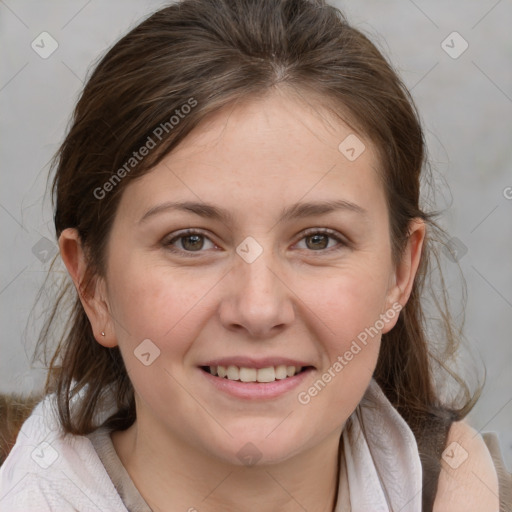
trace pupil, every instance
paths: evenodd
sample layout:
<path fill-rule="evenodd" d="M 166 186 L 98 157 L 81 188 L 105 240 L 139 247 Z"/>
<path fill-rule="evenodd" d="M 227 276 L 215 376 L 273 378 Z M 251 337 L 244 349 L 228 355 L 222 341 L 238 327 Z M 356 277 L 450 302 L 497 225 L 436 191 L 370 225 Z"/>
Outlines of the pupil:
<path fill-rule="evenodd" d="M 184 249 L 194 250 L 201 249 L 204 243 L 201 235 L 188 235 L 188 236 L 182 238 L 182 245 Z M 193 240 L 192 241 L 191 245 L 187 242 L 191 240 Z"/>
<path fill-rule="evenodd" d="M 328 244 L 327 240 L 328 238 L 326 235 L 322 234 L 316 234 L 307 237 L 306 242 L 309 248 L 318 248 L 322 249 L 326 248 Z M 311 247 L 309 243 L 308 244 L 309 239 L 313 241 L 313 246 Z M 317 243 L 320 242 L 320 244 Z"/>

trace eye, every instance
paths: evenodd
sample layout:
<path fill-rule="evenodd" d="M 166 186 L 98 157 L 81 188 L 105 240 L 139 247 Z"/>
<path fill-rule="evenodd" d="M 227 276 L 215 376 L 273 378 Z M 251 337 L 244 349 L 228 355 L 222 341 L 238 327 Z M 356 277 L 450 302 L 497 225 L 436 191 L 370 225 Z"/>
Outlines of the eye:
<path fill-rule="evenodd" d="M 304 239 L 306 248 L 315 252 L 329 250 L 338 250 L 347 246 L 347 243 L 334 231 L 326 228 L 322 229 L 312 228 L 303 233 L 306 235 L 300 240 L 301 243 Z M 338 243 L 330 245 L 330 240 Z"/>
<path fill-rule="evenodd" d="M 201 253 L 208 241 L 212 246 L 205 249 L 215 248 L 215 245 L 206 235 L 199 231 L 193 229 L 189 229 L 177 234 L 171 238 L 166 239 L 162 242 L 164 246 L 172 252 L 178 253 L 189 256 L 196 256 L 190 253 Z"/>
<path fill-rule="evenodd" d="M 198 230 L 192 229 L 188 229 L 177 233 L 170 238 L 165 239 L 162 243 L 164 247 L 174 253 L 186 256 L 199 256 L 199 253 L 204 252 L 203 249 L 213 249 L 217 247 L 205 234 Z M 303 233 L 303 237 L 299 242 L 305 241 L 305 247 L 298 247 L 301 249 L 309 249 L 309 252 L 325 252 L 333 250 L 337 251 L 349 245 L 336 231 L 325 228 L 321 229 L 315 228 L 310 228 Z"/>

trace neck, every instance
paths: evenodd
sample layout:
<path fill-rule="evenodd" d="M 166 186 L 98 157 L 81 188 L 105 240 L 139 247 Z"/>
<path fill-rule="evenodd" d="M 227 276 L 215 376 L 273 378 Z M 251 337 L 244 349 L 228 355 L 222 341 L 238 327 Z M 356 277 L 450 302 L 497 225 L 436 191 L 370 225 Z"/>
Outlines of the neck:
<path fill-rule="evenodd" d="M 249 512 L 334 512 L 338 483 L 338 451 L 341 432 L 337 430 L 329 435 L 322 443 L 287 460 L 276 464 L 245 466 L 232 465 L 211 457 L 180 441 L 156 435 L 147 435 L 142 425 L 136 422 L 129 429 L 112 433 L 113 444 L 122 462 L 137 488 L 147 503 L 155 512 L 162 511 L 215 512 L 219 510 L 226 512 L 237 512 L 241 510 Z"/>

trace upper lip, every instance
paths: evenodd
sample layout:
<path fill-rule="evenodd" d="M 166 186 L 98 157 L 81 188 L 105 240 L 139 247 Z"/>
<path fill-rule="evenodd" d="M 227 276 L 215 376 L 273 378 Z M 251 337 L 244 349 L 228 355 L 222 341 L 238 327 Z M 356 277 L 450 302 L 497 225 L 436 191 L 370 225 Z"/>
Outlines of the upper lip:
<path fill-rule="evenodd" d="M 236 356 L 232 357 L 227 357 L 210 360 L 198 366 L 225 366 L 223 367 L 233 366 L 259 369 L 269 367 L 276 367 L 281 365 L 301 367 L 313 366 L 307 362 L 306 362 L 284 357 L 276 357 L 254 358 L 243 356 Z"/>

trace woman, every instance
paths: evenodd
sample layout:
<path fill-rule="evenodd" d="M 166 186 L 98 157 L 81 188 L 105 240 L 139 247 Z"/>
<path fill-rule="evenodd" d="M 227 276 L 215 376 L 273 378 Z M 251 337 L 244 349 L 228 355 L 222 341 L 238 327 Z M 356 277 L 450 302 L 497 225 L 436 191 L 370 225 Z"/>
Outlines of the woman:
<path fill-rule="evenodd" d="M 462 404 L 444 404 L 434 378 L 421 300 L 436 225 L 420 207 L 419 186 L 424 160 L 423 134 L 411 99 L 392 68 L 366 37 L 348 25 L 339 11 L 323 3 L 301 0 L 186 0 L 155 13 L 119 41 L 99 63 L 85 87 L 74 114 L 73 123 L 55 161 L 55 226 L 62 258 L 77 292 L 66 332 L 51 362 L 45 398 L 27 421 L 1 471 L 3 501 L 10 510 L 196 510 L 421 511 L 498 511 L 500 486 L 491 455 L 482 438 L 462 420 L 477 398 L 467 396 Z M 457 344 L 446 315 L 446 351 Z M 52 315 L 41 338 L 44 345 L 52 327 Z M 65 292 L 57 300 L 55 314 L 64 306 Z"/>

